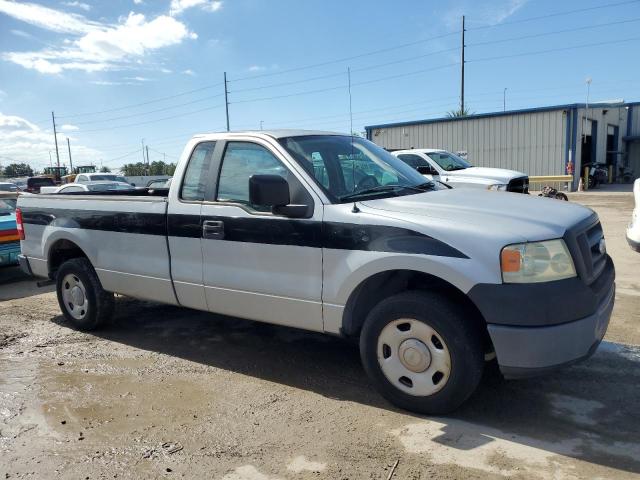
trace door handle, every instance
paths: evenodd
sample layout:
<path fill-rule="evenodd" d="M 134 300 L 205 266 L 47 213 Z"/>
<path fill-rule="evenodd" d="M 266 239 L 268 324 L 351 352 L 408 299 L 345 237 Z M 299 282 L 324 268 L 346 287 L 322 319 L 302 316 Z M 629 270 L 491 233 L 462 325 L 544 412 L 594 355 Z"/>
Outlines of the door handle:
<path fill-rule="evenodd" d="M 203 238 L 208 239 L 224 239 L 224 222 L 220 221 L 207 220 L 203 222 L 202 233 Z"/>

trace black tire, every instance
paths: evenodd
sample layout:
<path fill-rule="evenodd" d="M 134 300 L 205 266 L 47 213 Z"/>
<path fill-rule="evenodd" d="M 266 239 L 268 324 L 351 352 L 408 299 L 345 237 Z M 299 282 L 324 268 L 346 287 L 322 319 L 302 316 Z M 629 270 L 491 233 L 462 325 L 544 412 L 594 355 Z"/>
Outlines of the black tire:
<path fill-rule="evenodd" d="M 595 188 L 597 185 L 597 181 L 595 177 L 593 176 L 589 176 L 588 181 L 588 188 L 591 189 Z"/>
<path fill-rule="evenodd" d="M 482 377 L 484 365 L 483 342 L 483 333 L 466 311 L 441 294 L 428 292 L 411 291 L 395 295 L 384 300 L 371 310 L 364 323 L 360 337 L 360 353 L 365 370 L 379 392 L 392 403 L 401 408 L 423 414 L 444 414 L 455 410 L 475 391 Z M 391 383 L 383 371 L 378 358 L 378 339 L 384 328 L 395 320 L 409 318 L 427 325 L 433 329 L 442 339 L 450 357 L 450 372 L 445 384 L 435 393 L 424 396 L 410 395 Z"/>
<path fill-rule="evenodd" d="M 87 258 L 74 258 L 63 263 L 58 270 L 56 277 L 56 287 L 58 302 L 65 317 L 77 330 L 88 331 L 97 329 L 112 317 L 114 306 L 114 294 L 104 290 L 93 267 Z M 82 287 L 82 305 L 87 307 L 76 312 L 74 317 L 74 308 L 82 308 L 73 304 L 73 298 L 69 301 L 68 297 L 73 295 L 69 279 L 78 280 L 78 288 Z"/>
<path fill-rule="evenodd" d="M 557 192 L 559 193 L 556 193 L 555 198 L 559 200 L 568 201 L 568 199 L 567 195 L 561 192 Z"/>

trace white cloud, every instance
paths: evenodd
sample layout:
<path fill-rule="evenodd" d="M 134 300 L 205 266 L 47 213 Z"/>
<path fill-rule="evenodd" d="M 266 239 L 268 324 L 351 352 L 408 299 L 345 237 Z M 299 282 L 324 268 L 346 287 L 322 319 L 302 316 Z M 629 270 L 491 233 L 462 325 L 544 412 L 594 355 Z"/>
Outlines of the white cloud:
<path fill-rule="evenodd" d="M 253 72 L 257 72 L 265 70 L 265 67 L 257 65 L 253 65 L 248 68 L 248 71 Z"/>
<path fill-rule="evenodd" d="M 161 68 L 160 71 L 161 72 L 165 74 L 171 74 L 172 72 L 172 70 L 167 68 Z"/>
<path fill-rule="evenodd" d="M 191 76 L 195 76 L 196 74 L 193 70 L 189 69 L 187 69 L 180 72 L 183 74 Z"/>
<path fill-rule="evenodd" d="M 150 78 L 139 76 L 136 76 L 132 77 L 125 77 L 124 79 L 126 80 L 138 82 L 144 82 L 155 81 L 155 80 Z"/>
<path fill-rule="evenodd" d="M 72 14 L 39 5 L 32 3 L 19 3 L 7 0 L 0 0 L 0 12 L 19 20 L 41 28 L 61 33 L 80 34 L 85 34 L 100 27 L 100 24 L 88 20 L 80 15 Z"/>
<path fill-rule="evenodd" d="M 11 115 L 6 115 L 0 112 L 0 156 L 11 158 L 15 161 L 29 163 L 33 168 L 40 169 L 49 164 L 49 152 L 55 153 L 53 133 L 42 130 L 36 125 L 24 118 Z M 76 142 L 74 138 L 70 137 L 73 157 L 74 161 L 87 162 L 94 161 L 101 156 L 101 152 Z M 67 163 L 66 149 L 60 149 L 61 163 Z M 65 140 L 58 135 L 60 142 Z"/>
<path fill-rule="evenodd" d="M 170 15 L 178 15 L 189 8 L 198 7 L 205 11 L 212 12 L 219 11 L 222 7 L 223 2 L 219 0 L 172 0 L 170 6 Z"/>
<path fill-rule="evenodd" d="M 198 35 L 189 31 L 185 24 L 165 14 L 148 21 L 143 14 L 137 14 L 132 12 L 117 25 L 97 24 L 89 22 L 83 17 L 77 16 L 69 17 L 74 21 L 84 20 L 83 27 L 76 24 L 72 27 L 65 27 L 67 33 L 78 34 L 79 38 L 73 40 L 65 39 L 62 46 L 56 48 L 48 47 L 42 50 L 21 52 L 8 52 L 3 54 L 2 58 L 27 68 L 36 70 L 42 73 L 58 74 L 66 70 L 80 70 L 88 72 L 94 72 L 124 68 L 132 62 L 141 60 L 148 52 L 181 43 L 184 39 L 196 39 Z M 25 19 L 17 15 L 25 12 L 2 7 L 14 3 L 0 0 L 0 11 L 11 11 L 10 16 L 47 28 L 46 24 L 35 23 L 33 18 Z M 40 7 L 25 3 L 32 6 L 32 14 Z M 63 22 L 59 21 L 57 24 L 61 32 Z M 51 9 L 44 9 L 64 15 L 68 15 Z"/>
<path fill-rule="evenodd" d="M 133 0 L 133 2 L 135 5 L 139 5 L 144 3 L 143 0 Z"/>
<path fill-rule="evenodd" d="M 62 2 L 62 5 L 81 9 L 85 11 L 89 11 L 91 8 L 91 6 L 85 3 L 77 1 L 69 1 L 65 2 Z"/>
<path fill-rule="evenodd" d="M 59 127 L 59 129 L 62 131 L 74 131 L 79 130 L 79 127 L 76 126 L 71 124 L 64 124 Z"/>
<path fill-rule="evenodd" d="M 456 28 L 460 28 L 462 15 L 466 15 L 469 21 L 472 17 L 474 25 L 495 25 L 503 22 L 513 15 L 528 3 L 530 0 L 499 0 L 492 6 L 481 5 L 477 2 L 467 2 L 450 9 L 445 14 L 443 20 L 448 29 Z"/>

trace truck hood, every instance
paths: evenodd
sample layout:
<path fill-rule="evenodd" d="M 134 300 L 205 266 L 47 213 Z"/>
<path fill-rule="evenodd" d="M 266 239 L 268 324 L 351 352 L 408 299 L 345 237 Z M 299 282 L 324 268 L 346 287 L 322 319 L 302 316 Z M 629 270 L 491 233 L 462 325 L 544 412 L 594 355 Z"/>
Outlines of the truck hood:
<path fill-rule="evenodd" d="M 479 167 L 472 167 L 460 170 L 456 170 L 449 172 L 445 172 L 443 175 L 455 177 L 464 177 L 481 178 L 498 181 L 501 183 L 508 184 L 511 179 L 522 177 L 526 177 L 527 175 L 521 172 L 506 169 Z"/>
<path fill-rule="evenodd" d="M 583 206 L 548 198 L 513 193 L 468 189 L 451 189 L 412 195 L 366 201 L 361 203 L 381 215 L 392 217 L 417 224 L 429 224 L 426 217 L 451 223 L 459 229 L 464 230 L 463 225 L 473 225 L 474 229 L 466 229 L 480 234 L 484 231 L 510 238 L 514 241 L 536 241 L 562 237 L 568 228 L 593 215 L 593 211 Z"/>

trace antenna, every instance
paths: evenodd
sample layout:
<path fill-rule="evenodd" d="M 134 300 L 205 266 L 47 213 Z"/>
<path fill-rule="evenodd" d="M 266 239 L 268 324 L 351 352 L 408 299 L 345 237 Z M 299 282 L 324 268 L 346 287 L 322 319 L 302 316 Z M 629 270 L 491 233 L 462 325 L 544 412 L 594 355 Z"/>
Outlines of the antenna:
<path fill-rule="evenodd" d="M 350 126 L 350 135 L 353 135 L 353 126 L 352 107 L 352 103 L 351 84 L 351 80 L 350 67 L 347 67 L 348 84 L 349 104 Z"/>

